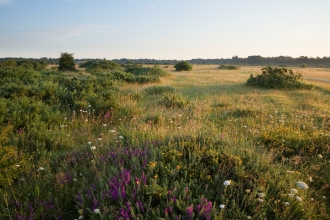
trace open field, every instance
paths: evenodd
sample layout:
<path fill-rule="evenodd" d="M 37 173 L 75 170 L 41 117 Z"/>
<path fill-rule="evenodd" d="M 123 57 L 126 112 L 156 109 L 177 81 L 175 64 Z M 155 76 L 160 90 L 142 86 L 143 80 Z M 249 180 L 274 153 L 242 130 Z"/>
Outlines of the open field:
<path fill-rule="evenodd" d="M 20 110 L 10 112 L 13 117 L 7 126 L 2 124 L 0 144 L 11 147 L 13 151 L 0 151 L 4 159 L 0 163 L 0 219 L 113 219 L 330 219 L 330 189 L 330 83 L 318 79 L 329 80 L 330 69 L 297 68 L 292 70 L 300 72 L 307 82 L 315 85 L 312 90 L 268 90 L 244 85 L 251 74 L 261 74 L 260 67 L 243 66 L 238 70 L 221 70 L 215 65 L 194 65 L 191 72 L 178 72 L 171 66 L 162 69 L 171 74 L 161 77 L 158 83 L 129 83 L 100 76 L 91 76 L 86 73 L 74 73 L 60 76 L 66 78 L 78 77 L 78 80 L 66 81 L 54 73 L 46 73 L 49 81 L 39 85 L 46 89 L 61 85 L 75 84 L 62 90 L 53 88 L 54 100 L 43 95 L 38 106 L 29 107 L 25 97 L 18 103 Z M 66 104 L 62 107 L 61 98 L 70 96 L 75 101 L 73 105 Z M 28 116 L 22 113 L 29 125 L 14 117 L 24 111 L 29 112 Z M 19 95 L 11 97 L 12 103 L 19 99 Z M 6 161 L 5 156 L 16 158 L 10 162 Z M 0 108 L 3 118 L 8 113 Z M 45 103 L 51 108 L 41 107 L 41 102 Z M 10 170 L 12 176 L 3 174 Z M 32 116 L 32 112 L 38 112 L 38 116 Z M 73 87 L 72 93 L 66 92 Z M 33 99 L 40 96 L 37 92 Z"/>

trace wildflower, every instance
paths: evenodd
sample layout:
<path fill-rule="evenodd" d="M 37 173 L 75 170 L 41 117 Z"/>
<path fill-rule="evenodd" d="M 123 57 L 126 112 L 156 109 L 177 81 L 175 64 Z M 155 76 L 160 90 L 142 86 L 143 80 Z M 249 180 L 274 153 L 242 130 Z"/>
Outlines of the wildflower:
<path fill-rule="evenodd" d="M 108 124 L 103 124 L 104 127 L 108 126 L 106 125 Z"/>
<path fill-rule="evenodd" d="M 90 146 L 92 142 L 89 141 L 88 143 Z"/>
<path fill-rule="evenodd" d="M 222 204 L 220 205 L 219 206 L 220 209 L 224 209 L 225 207 L 226 206 Z"/>
<path fill-rule="evenodd" d="M 74 179 L 72 180 L 76 182 L 77 180 L 78 179 Z"/>
<path fill-rule="evenodd" d="M 247 216 L 248 219 L 252 219 L 252 217 L 251 216 Z"/>
<path fill-rule="evenodd" d="M 115 133 L 115 130 L 111 129 L 113 130 L 109 130 L 109 132 L 114 133 Z"/>
<path fill-rule="evenodd" d="M 90 149 L 92 150 L 96 150 L 96 146 L 91 146 Z"/>
<path fill-rule="evenodd" d="M 307 184 L 303 182 L 299 181 L 297 182 L 296 183 L 297 187 L 304 189 L 308 189 L 309 188 Z"/>
<path fill-rule="evenodd" d="M 295 197 L 297 201 L 302 202 L 302 198 L 298 196 Z"/>
<path fill-rule="evenodd" d="M 119 139 L 123 139 L 123 136 L 118 136 Z"/>
<path fill-rule="evenodd" d="M 258 201 L 261 203 L 265 201 L 264 200 L 259 198 L 258 197 Z"/>
<path fill-rule="evenodd" d="M 258 197 L 263 198 L 265 195 L 265 193 L 258 193 Z"/>
<path fill-rule="evenodd" d="M 83 219 L 83 215 L 80 215 L 78 219 L 80 220 Z"/>
<path fill-rule="evenodd" d="M 231 184 L 231 180 L 227 180 L 225 181 L 224 181 L 223 185 L 225 186 L 229 186 Z"/>
<path fill-rule="evenodd" d="M 293 194 L 287 194 L 289 197 L 293 197 L 295 195 Z"/>
<path fill-rule="evenodd" d="M 18 168 L 21 166 L 17 164 L 17 165 L 14 166 Z"/>
<path fill-rule="evenodd" d="M 322 154 L 318 154 L 318 156 L 317 154 L 318 158 L 322 159 L 323 158 Z"/>
<path fill-rule="evenodd" d="M 322 196 L 322 198 L 326 199 L 326 196 Z"/>
<path fill-rule="evenodd" d="M 288 202 L 283 203 L 287 206 L 291 205 L 288 203 L 290 202 Z"/>
<path fill-rule="evenodd" d="M 42 167 L 38 168 L 38 171 L 41 171 L 46 170 Z"/>
<path fill-rule="evenodd" d="M 101 213 L 99 209 L 95 209 L 94 212 L 96 214 L 100 214 Z"/>
<path fill-rule="evenodd" d="M 88 105 L 89 109 L 91 106 L 92 105 Z"/>
<path fill-rule="evenodd" d="M 293 194 L 297 194 L 298 193 L 297 189 L 293 188 L 289 191 Z"/>
<path fill-rule="evenodd" d="M 96 139 L 99 141 L 100 141 L 103 139 L 101 138 Z"/>

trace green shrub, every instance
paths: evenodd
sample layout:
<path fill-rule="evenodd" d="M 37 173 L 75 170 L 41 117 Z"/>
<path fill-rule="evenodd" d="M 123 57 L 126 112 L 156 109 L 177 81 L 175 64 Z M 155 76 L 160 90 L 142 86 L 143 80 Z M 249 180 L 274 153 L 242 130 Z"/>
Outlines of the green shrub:
<path fill-rule="evenodd" d="M 240 68 L 238 66 L 232 65 L 223 65 L 223 64 L 219 66 L 219 69 L 232 70 L 237 70 Z"/>
<path fill-rule="evenodd" d="M 171 108 L 176 107 L 181 108 L 187 105 L 188 104 L 188 100 L 187 100 L 182 96 L 178 94 L 172 93 L 166 93 L 168 94 L 164 94 L 162 102 L 163 106 L 164 104 L 167 108 Z"/>
<path fill-rule="evenodd" d="M 246 85 L 251 86 L 255 86 L 262 87 L 268 89 L 312 89 L 313 86 L 311 84 L 307 84 L 303 83 L 303 78 L 301 74 L 294 74 L 292 70 L 284 68 L 279 68 L 266 67 L 262 68 L 262 73 L 263 74 L 254 76 L 253 75 L 252 73 L 250 77 L 247 81 Z"/>
<path fill-rule="evenodd" d="M 174 93 L 174 91 L 175 91 L 173 87 L 169 86 L 152 86 L 150 87 L 149 87 L 145 89 L 144 90 L 145 93 L 149 95 L 155 95 L 167 93 Z"/>
<path fill-rule="evenodd" d="M 174 67 L 175 67 L 176 71 L 191 71 L 192 69 L 192 65 L 187 61 L 179 61 L 181 62 L 176 63 Z"/>

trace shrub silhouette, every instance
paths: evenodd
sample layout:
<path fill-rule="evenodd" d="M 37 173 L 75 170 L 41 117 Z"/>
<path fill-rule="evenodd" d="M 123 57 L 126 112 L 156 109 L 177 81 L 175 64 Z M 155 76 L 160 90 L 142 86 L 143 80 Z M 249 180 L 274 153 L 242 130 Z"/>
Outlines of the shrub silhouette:
<path fill-rule="evenodd" d="M 260 75 L 253 76 L 253 73 L 247 81 L 246 85 L 251 86 L 255 86 L 262 87 L 268 89 L 312 89 L 313 86 L 311 84 L 307 84 L 303 83 L 303 78 L 301 74 L 294 74 L 292 70 L 291 69 L 281 68 L 264 67 L 263 69 L 262 67 L 262 74 Z"/>
<path fill-rule="evenodd" d="M 177 71 L 183 71 L 181 70 L 185 71 L 189 71 L 192 70 L 192 66 L 188 63 L 190 62 L 185 61 L 181 61 L 177 63 L 176 62 L 175 66 L 174 66 Z"/>

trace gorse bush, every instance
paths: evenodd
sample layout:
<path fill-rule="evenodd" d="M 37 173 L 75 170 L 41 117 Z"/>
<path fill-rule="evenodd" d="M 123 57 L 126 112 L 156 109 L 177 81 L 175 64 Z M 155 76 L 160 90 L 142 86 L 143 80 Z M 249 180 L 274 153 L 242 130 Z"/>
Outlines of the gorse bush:
<path fill-rule="evenodd" d="M 174 65 L 174 67 L 176 70 L 177 71 L 191 71 L 192 69 L 192 65 L 187 61 L 181 61 L 177 63 Z"/>
<path fill-rule="evenodd" d="M 268 89 L 312 89 L 313 85 L 303 83 L 303 77 L 299 74 L 294 74 L 292 70 L 284 68 L 279 68 L 265 67 L 261 69 L 263 70 L 261 75 L 257 75 L 255 76 L 251 74 L 250 78 L 247 81 L 246 85 L 251 86 L 255 86 L 262 87 Z"/>

